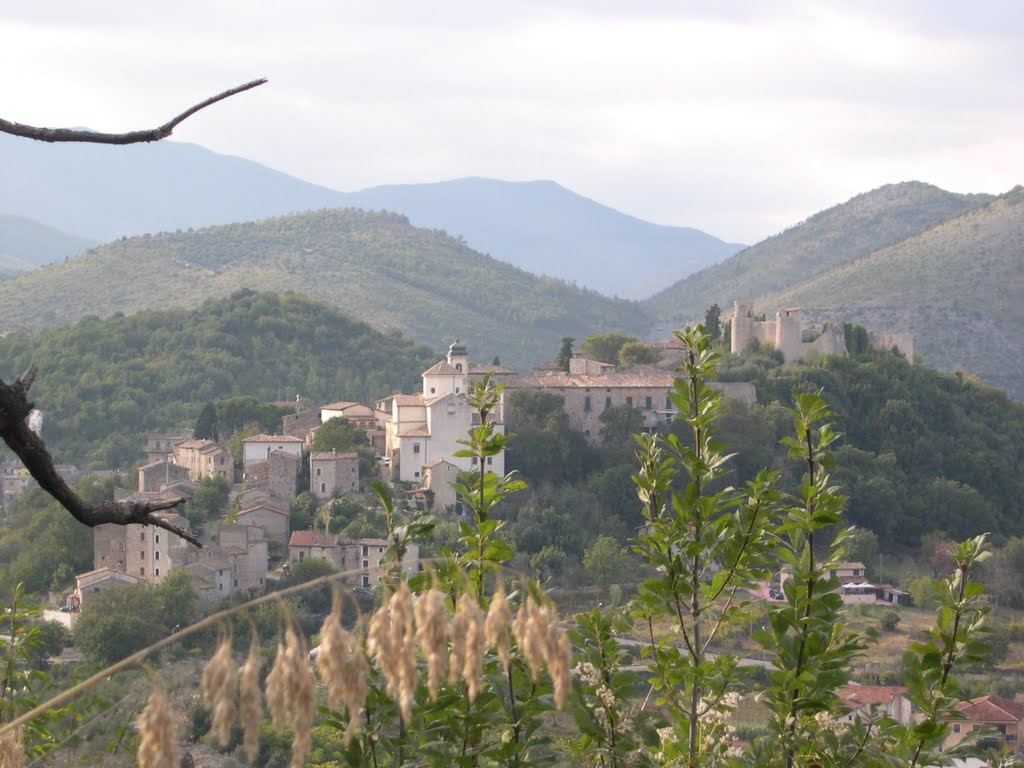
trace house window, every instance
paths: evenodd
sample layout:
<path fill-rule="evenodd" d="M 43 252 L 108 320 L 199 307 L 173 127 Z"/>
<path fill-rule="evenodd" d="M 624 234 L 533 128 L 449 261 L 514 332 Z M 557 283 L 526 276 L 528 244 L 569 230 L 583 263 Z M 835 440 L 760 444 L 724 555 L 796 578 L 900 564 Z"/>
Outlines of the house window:
<path fill-rule="evenodd" d="M 430 389 L 430 393 L 433 394 L 437 393 L 436 392 L 436 388 L 435 387 L 431 387 Z"/>
<path fill-rule="evenodd" d="M 961 724 L 959 723 L 953 723 L 952 725 L 952 729 L 953 733 L 960 733 L 961 731 Z"/>
<path fill-rule="evenodd" d="M 415 454 L 419 454 L 420 452 L 420 444 L 418 443 L 414 443 L 413 446 L 413 453 Z"/>
<path fill-rule="evenodd" d="M 143 542 L 145 541 L 145 533 L 146 532 L 142 531 L 140 533 L 140 541 Z"/>
<path fill-rule="evenodd" d="M 420 473 L 421 472 L 417 471 L 415 472 L 414 473 L 414 477 L 418 478 L 420 477 Z"/>
<path fill-rule="evenodd" d="M 140 566 L 139 571 L 140 575 L 143 576 L 145 575 L 145 568 L 144 566 Z"/>
<path fill-rule="evenodd" d="M 362 548 L 362 554 L 364 558 L 368 555 L 368 545 L 363 545 Z"/>
<path fill-rule="evenodd" d="M 382 546 L 379 546 L 378 549 L 378 554 L 382 554 L 384 549 Z"/>
<path fill-rule="evenodd" d="M 631 396 L 627 396 L 626 399 L 626 403 L 627 407 L 632 407 L 633 405 L 633 397 Z"/>
<path fill-rule="evenodd" d="M 139 559 L 145 559 L 145 551 L 140 551 L 139 555 Z"/>
<path fill-rule="evenodd" d="M 154 540 L 156 544 L 159 544 L 161 540 L 160 538 L 160 534 L 155 532 L 154 536 Z"/>
<path fill-rule="evenodd" d="M 666 395 L 666 409 L 668 410 L 672 410 L 673 408 L 671 397 L 671 395 Z"/>
<path fill-rule="evenodd" d="M 591 411 L 591 400 L 590 396 L 584 396 L 584 411 L 587 412 Z"/>
<path fill-rule="evenodd" d="M 650 396 L 646 396 L 645 399 L 645 409 L 647 410 L 651 410 L 652 408 L 652 397 Z"/>
<path fill-rule="evenodd" d="M 125 549 L 125 542 L 123 541 L 119 541 L 118 544 L 118 548 L 117 546 L 118 551 L 124 551 Z"/>
<path fill-rule="evenodd" d="M 611 407 L 612 403 L 612 399 L 611 396 L 606 396 L 605 401 L 605 407 L 607 408 Z"/>
<path fill-rule="evenodd" d="M 471 460 L 471 465 L 476 466 L 478 462 L 478 458 L 479 457 L 473 456 Z"/>
<path fill-rule="evenodd" d="M 493 457 L 489 456 L 488 455 L 486 463 L 489 465 L 489 466 L 493 464 Z"/>
<path fill-rule="evenodd" d="M 156 560 L 160 560 L 160 551 L 155 551 L 154 555 L 154 559 Z"/>
<path fill-rule="evenodd" d="M 158 577 L 160 576 L 160 568 L 155 568 L 154 574 Z"/>
<path fill-rule="evenodd" d="M 317 477 L 320 477 L 322 474 L 322 469 L 321 467 L 317 467 L 315 473 Z"/>
<path fill-rule="evenodd" d="M 362 562 L 362 567 L 365 569 L 367 569 L 369 565 L 369 561 L 364 559 Z"/>
<path fill-rule="evenodd" d="M 326 483 L 321 482 L 323 483 L 320 483 L 320 492 L 322 493 L 326 493 Z"/>
<path fill-rule="evenodd" d="M 370 584 L 369 577 L 368 575 L 364 575 L 362 578 L 362 586 L 365 588 L 369 588 Z"/>

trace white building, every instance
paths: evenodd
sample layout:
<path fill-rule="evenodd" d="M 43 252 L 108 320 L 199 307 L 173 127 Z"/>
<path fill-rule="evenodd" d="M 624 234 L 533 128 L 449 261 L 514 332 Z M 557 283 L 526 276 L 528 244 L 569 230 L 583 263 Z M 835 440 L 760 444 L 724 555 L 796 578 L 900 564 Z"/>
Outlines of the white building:
<path fill-rule="evenodd" d="M 465 346 L 456 341 L 450 348 L 446 357 L 422 374 L 423 388 L 421 393 L 413 395 L 395 395 L 378 403 L 378 409 L 391 411 L 391 420 L 387 425 L 387 455 L 391 460 L 395 477 L 404 482 L 422 483 L 425 467 L 439 460 L 448 462 L 463 470 L 476 470 L 477 458 L 455 457 L 455 452 L 466 449 L 457 441 L 467 439 L 467 433 L 478 421 L 478 416 L 464 398 L 470 385 L 471 374 Z M 504 476 L 504 452 L 487 459 L 487 470 Z M 496 432 L 504 433 L 503 400 L 488 419 L 496 422 Z"/>

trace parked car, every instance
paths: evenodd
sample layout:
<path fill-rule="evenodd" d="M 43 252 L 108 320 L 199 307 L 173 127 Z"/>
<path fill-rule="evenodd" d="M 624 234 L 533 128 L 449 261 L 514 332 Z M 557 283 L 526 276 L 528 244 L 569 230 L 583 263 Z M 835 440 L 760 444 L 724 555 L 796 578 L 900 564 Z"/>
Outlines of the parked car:
<path fill-rule="evenodd" d="M 779 590 L 775 588 L 769 588 L 768 593 L 769 598 L 775 600 L 780 600 L 784 598 L 783 593 Z"/>

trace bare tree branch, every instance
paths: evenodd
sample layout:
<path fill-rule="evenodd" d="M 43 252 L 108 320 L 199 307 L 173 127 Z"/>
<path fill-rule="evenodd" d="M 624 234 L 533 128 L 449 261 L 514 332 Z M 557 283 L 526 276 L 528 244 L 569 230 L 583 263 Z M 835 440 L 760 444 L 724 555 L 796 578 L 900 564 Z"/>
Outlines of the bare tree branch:
<path fill-rule="evenodd" d="M 106 502 L 89 506 L 71 489 L 55 469 L 52 458 L 40 437 L 28 427 L 26 420 L 35 406 L 27 399 L 28 391 L 36 376 L 37 369 L 35 364 L 10 386 L 0 379 L 0 434 L 5 442 L 17 455 L 41 488 L 51 495 L 80 522 L 90 527 L 108 523 L 123 525 L 134 523 L 163 528 L 201 548 L 199 540 L 186 530 L 176 527 L 155 513 L 179 506 L 185 499 L 142 501 Z"/>
<path fill-rule="evenodd" d="M 157 128 L 123 133 L 103 133 L 72 129 L 36 127 L 13 122 L 0 118 L 0 132 L 45 142 L 77 142 L 121 145 L 159 141 L 170 136 L 175 128 L 183 121 L 197 112 L 215 103 L 237 94 L 254 88 L 267 82 L 264 77 L 238 86 L 211 97 L 193 106 Z"/>

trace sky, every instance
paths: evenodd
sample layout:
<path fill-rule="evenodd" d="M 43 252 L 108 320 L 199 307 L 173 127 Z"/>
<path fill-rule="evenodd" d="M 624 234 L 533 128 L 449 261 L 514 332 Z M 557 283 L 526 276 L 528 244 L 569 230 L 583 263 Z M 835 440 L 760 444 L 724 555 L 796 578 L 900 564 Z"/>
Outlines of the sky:
<path fill-rule="evenodd" d="M 549 179 L 617 210 L 660 224 L 696 227 L 730 242 L 755 243 L 821 210 L 888 183 L 918 179 L 955 192 L 1001 193 L 1024 181 L 1024 4 L 1018 0 L 980 0 L 974 3 L 928 0 L 835 2 L 612 0 L 353 2 L 346 0 L 176 0 L 172 3 L 60 0 L 34 3 L 0 0 L 0 118 L 36 125 L 122 131 L 154 127 L 201 99 L 260 76 L 270 83 L 202 111 L 178 127 L 173 138 L 256 161 L 314 183 L 347 192 L 382 184 L 431 182 L 469 176 L 518 180 Z"/>

